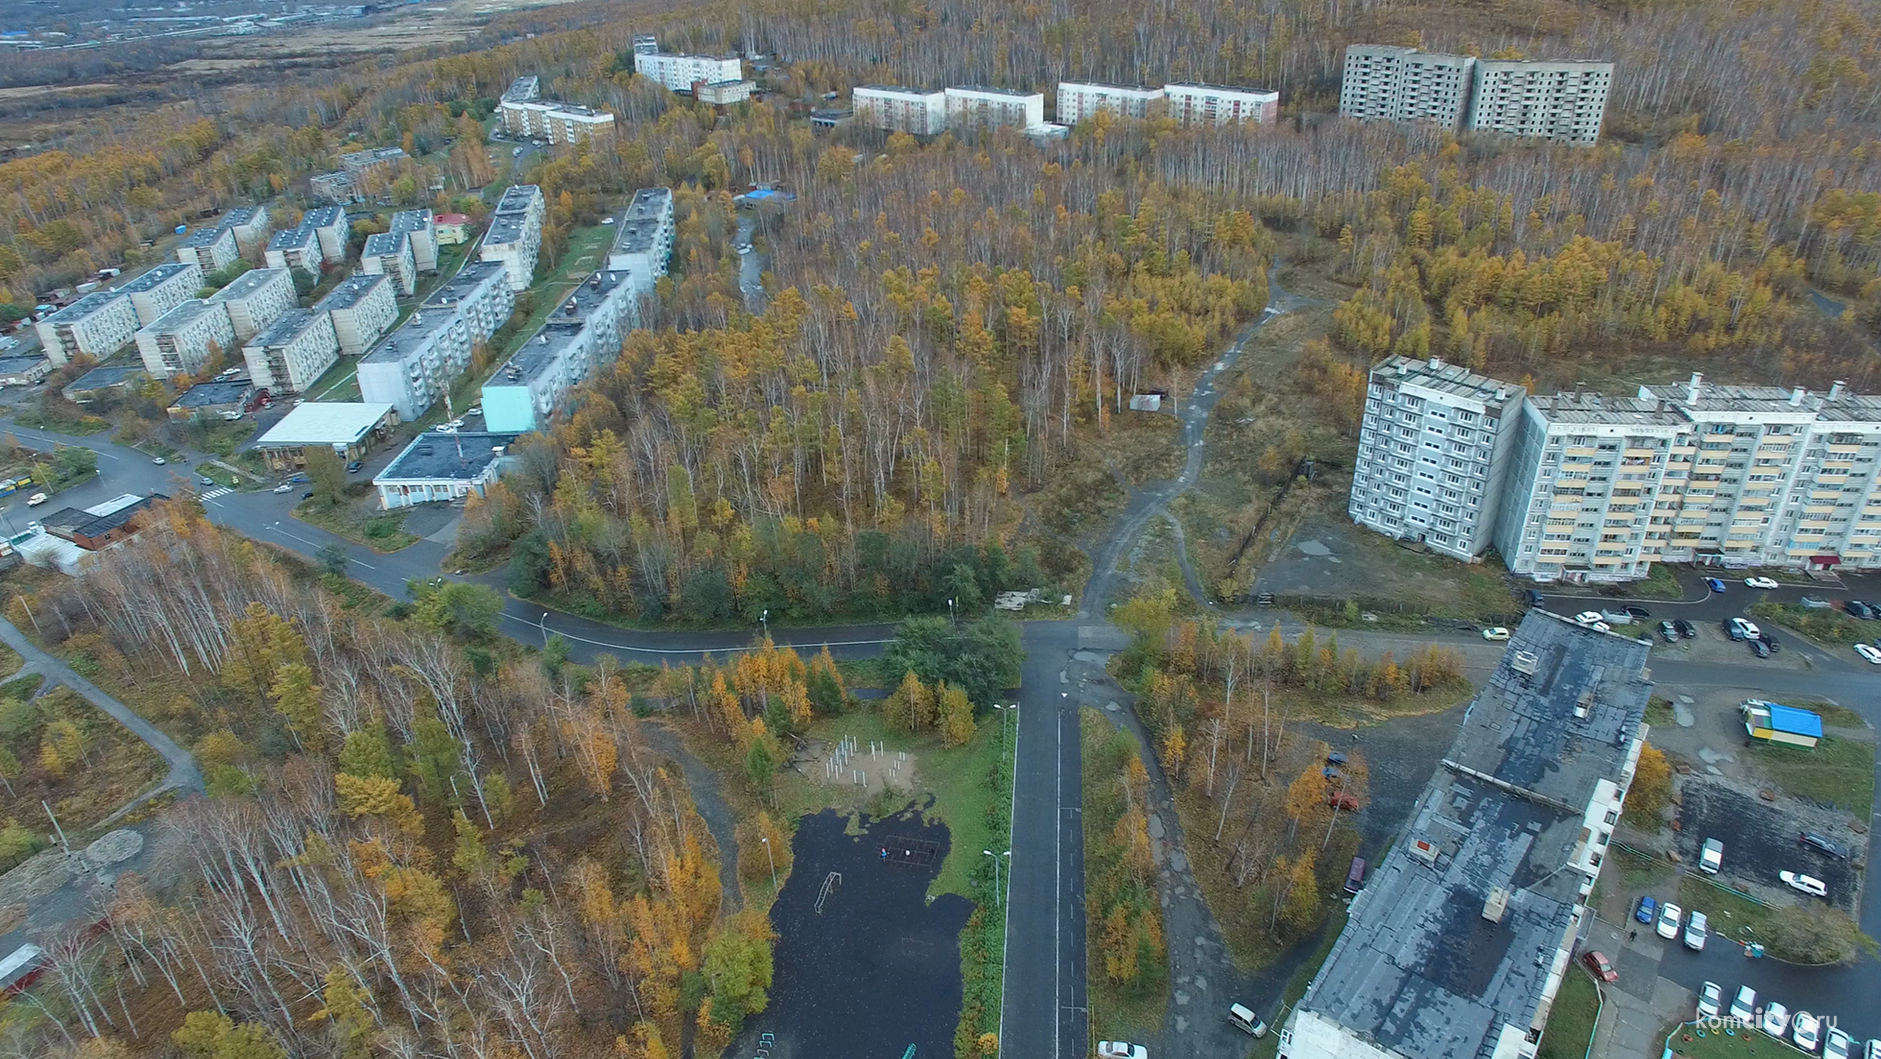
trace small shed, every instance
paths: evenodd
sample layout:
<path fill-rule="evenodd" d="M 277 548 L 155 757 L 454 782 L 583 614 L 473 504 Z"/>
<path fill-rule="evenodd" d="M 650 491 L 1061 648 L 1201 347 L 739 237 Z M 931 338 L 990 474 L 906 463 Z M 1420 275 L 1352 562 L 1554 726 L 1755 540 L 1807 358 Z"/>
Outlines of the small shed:
<path fill-rule="evenodd" d="M 1823 737 L 1823 725 L 1820 716 L 1812 711 L 1761 700 L 1749 699 L 1740 706 L 1747 734 L 1751 739 L 1777 744 L 1813 749 Z"/>

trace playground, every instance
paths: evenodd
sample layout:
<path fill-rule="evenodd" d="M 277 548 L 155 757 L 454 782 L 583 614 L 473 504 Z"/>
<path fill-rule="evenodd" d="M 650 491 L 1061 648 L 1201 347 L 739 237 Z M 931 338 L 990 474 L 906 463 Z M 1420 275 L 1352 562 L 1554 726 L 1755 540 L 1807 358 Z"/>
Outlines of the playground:
<path fill-rule="evenodd" d="M 912 809 L 879 819 L 827 810 L 802 817 L 793 842 L 795 866 L 770 913 L 777 936 L 773 957 L 777 971 L 768 1009 L 752 1019 L 727 1055 L 747 1059 L 762 1053 L 773 1059 L 807 1059 L 837 1056 L 912 1056 L 916 1059 L 950 1058 L 962 1000 L 958 936 L 973 908 L 969 900 L 943 893 L 929 903 L 926 896 L 946 857 L 951 839 L 945 824 L 924 821 L 922 812 Z M 859 758 L 871 757 L 864 741 Z"/>

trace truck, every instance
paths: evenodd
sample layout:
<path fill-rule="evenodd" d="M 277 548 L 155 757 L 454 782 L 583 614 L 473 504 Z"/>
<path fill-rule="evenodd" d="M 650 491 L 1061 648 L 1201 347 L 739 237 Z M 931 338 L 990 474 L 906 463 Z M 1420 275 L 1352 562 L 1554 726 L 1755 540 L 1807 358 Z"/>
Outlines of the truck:
<path fill-rule="evenodd" d="M 37 945 L 29 943 L 20 946 L 0 961 L 0 990 L 9 995 L 16 995 L 24 991 L 42 973 L 45 964 L 43 950 Z"/>

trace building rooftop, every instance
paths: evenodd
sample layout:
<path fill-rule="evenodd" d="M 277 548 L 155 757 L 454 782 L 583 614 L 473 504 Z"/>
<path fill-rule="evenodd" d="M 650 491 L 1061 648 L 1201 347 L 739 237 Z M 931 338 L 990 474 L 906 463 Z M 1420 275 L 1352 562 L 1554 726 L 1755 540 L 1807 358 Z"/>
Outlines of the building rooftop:
<path fill-rule="evenodd" d="M 267 246 L 267 250 L 279 250 L 308 249 L 318 241 L 314 228 L 303 225 L 296 228 L 279 230 L 272 235 Z"/>
<path fill-rule="evenodd" d="M 531 209 L 533 204 L 540 200 L 541 193 L 539 185 L 514 185 L 504 191 L 494 212 L 497 215 L 522 212 Z"/>
<path fill-rule="evenodd" d="M 166 495 L 154 493 L 149 496 L 127 494 L 85 509 L 66 507 L 44 517 L 40 522 L 49 531 L 57 531 L 75 536 L 97 537 L 127 524 L 139 513 L 149 509 L 156 500 L 168 500 Z"/>
<path fill-rule="evenodd" d="M 36 370 L 42 365 L 50 366 L 47 357 L 39 355 L 31 356 L 8 356 L 0 357 L 0 374 L 24 374 Z"/>
<path fill-rule="evenodd" d="M 1228 92 L 1251 95 L 1264 96 L 1278 96 L 1276 91 L 1247 86 L 1231 86 L 1200 82 L 1172 82 L 1165 85 L 1165 91 L 1172 88 L 1200 89 L 1217 92 Z"/>
<path fill-rule="evenodd" d="M 959 86 L 949 86 L 948 91 L 985 93 L 1022 98 L 1042 97 L 1042 92 L 973 85 L 963 85 Z"/>
<path fill-rule="evenodd" d="M 664 187 L 640 189 L 636 192 L 629 206 L 619 221 L 614 250 L 620 253 L 635 253 L 646 252 L 654 248 L 657 236 L 663 226 L 663 219 L 671 213 L 672 191 Z"/>
<path fill-rule="evenodd" d="M 179 394 L 169 407 L 187 409 L 245 402 L 255 388 L 252 379 L 241 378 L 224 381 L 212 381 L 200 383 Z"/>
<path fill-rule="evenodd" d="M 1825 733 L 1821 716 L 1811 711 L 1772 702 L 1763 703 L 1769 714 L 1769 727 L 1776 731 L 1819 738 Z"/>
<path fill-rule="evenodd" d="M 1621 779 L 1652 687 L 1645 677 L 1648 643 L 1578 626 L 1565 618 L 1532 610 L 1512 638 L 1495 673 L 1467 710 L 1455 743 L 1420 798 L 1408 829 L 1354 899 L 1346 926 L 1299 1006 L 1300 1018 L 1326 1021 L 1388 1052 L 1420 1059 L 1475 1059 L 1495 1053 L 1509 1029 L 1525 1034 L 1540 1023 L 1539 1007 L 1576 919 L 1586 875 L 1570 867 L 1582 843 L 1583 816 L 1599 782 Z M 1506 906 L 1489 919 L 1489 899 L 1506 894 Z"/>
<path fill-rule="evenodd" d="M 413 351 L 421 348 L 459 319 L 457 313 L 448 310 L 428 311 L 422 309 L 414 312 L 405 322 L 395 329 L 361 359 L 364 363 L 400 362 Z"/>
<path fill-rule="evenodd" d="M 180 302 L 163 313 L 144 329 L 156 333 L 166 333 L 181 330 L 206 312 L 226 313 L 225 309 L 219 305 L 212 305 L 204 300 L 192 298 Z"/>
<path fill-rule="evenodd" d="M 460 213 L 441 213 L 434 216 L 434 223 L 448 225 L 464 225 L 470 222 L 468 215 Z"/>
<path fill-rule="evenodd" d="M 502 455 L 520 435 L 514 433 L 464 432 L 449 434 L 428 432 L 417 436 L 374 480 L 374 484 L 418 480 L 474 480 Z"/>
<path fill-rule="evenodd" d="M 313 306 L 315 312 L 351 309 L 369 295 L 378 287 L 391 282 L 390 277 L 380 274 L 356 273 L 339 283 Z"/>
<path fill-rule="evenodd" d="M 349 171 L 356 171 L 406 157 L 406 153 L 401 147 L 381 147 L 342 154 L 339 159 L 343 168 Z"/>
<path fill-rule="evenodd" d="M 230 229 L 219 227 L 199 227 L 188 233 L 179 244 L 179 248 L 186 248 L 190 249 L 203 248 L 212 246 L 224 238 L 225 233 L 229 233 Z"/>
<path fill-rule="evenodd" d="M 555 308 L 544 325 L 521 346 L 490 379 L 491 385 L 526 385 L 534 382 L 540 375 L 582 331 L 595 307 L 629 280 L 630 273 L 623 271 L 601 271 L 594 274 Z"/>
<path fill-rule="evenodd" d="M 250 346 L 283 346 L 293 341 L 309 328 L 318 325 L 324 318 L 323 314 L 312 310 L 295 308 L 287 311 L 246 342 Z"/>
<path fill-rule="evenodd" d="M 1150 93 L 1161 94 L 1162 88 L 1140 85 L 1128 85 L 1099 82 L 1068 80 L 1060 84 L 1074 87 L 1093 88 L 1109 91 L 1116 91 Z"/>
<path fill-rule="evenodd" d="M 1609 396 L 1583 392 L 1573 393 L 1565 392 L 1547 396 L 1534 396 L 1529 399 L 1545 421 L 1556 423 L 1573 423 L 1593 425 L 1689 426 L 1689 419 L 1663 401 Z"/>
<path fill-rule="evenodd" d="M 470 296 L 491 279 L 504 276 L 507 270 L 502 262 L 488 262 L 479 260 L 466 263 L 459 271 L 440 285 L 423 303 L 426 308 L 447 308 Z"/>
<path fill-rule="evenodd" d="M 365 241 L 362 252 L 365 256 L 374 257 L 390 254 L 395 255 L 403 253 L 408 243 L 409 237 L 404 230 L 370 234 Z"/>
<path fill-rule="evenodd" d="M 1641 399 L 1658 398 L 1675 404 L 1689 413 L 1698 412 L 1770 413 L 1785 417 L 1813 418 L 1815 409 L 1807 399 L 1809 393 L 1802 388 L 1786 389 L 1780 387 L 1726 385 L 1704 382 L 1702 373 L 1694 373 L 1688 382 L 1640 387 L 1638 395 Z"/>
<path fill-rule="evenodd" d="M 1818 421 L 1872 424 L 1881 422 L 1881 396 L 1837 393 L 1835 397 L 1813 396 L 1807 400 L 1815 402 Z"/>
<path fill-rule="evenodd" d="M 225 212 L 217 222 L 217 228 L 229 228 L 251 224 L 259 210 L 256 206 L 251 205 L 233 208 Z"/>
<path fill-rule="evenodd" d="M 922 96 L 942 95 L 945 91 L 941 89 L 931 90 L 899 86 L 873 84 L 869 85 L 856 86 L 860 90 Z"/>
<path fill-rule="evenodd" d="M 293 408 L 284 418 L 258 440 L 257 445 L 268 447 L 296 447 L 319 444 L 343 445 L 355 442 L 367 435 L 379 422 L 392 413 L 394 407 L 390 403 L 324 402 L 312 401 Z"/>
<path fill-rule="evenodd" d="M 67 391 L 78 392 L 102 389 L 123 384 L 132 379 L 145 375 L 144 367 L 138 366 L 105 366 L 94 368 L 79 377 L 65 387 Z"/>
<path fill-rule="evenodd" d="M 505 215 L 499 214 L 493 218 L 484 236 L 483 245 L 490 246 L 501 246 L 523 241 L 526 227 L 526 219 L 521 213 Z"/>
<path fill-rule="evenodd" d="M 345 219 L 344 210 L 338 206 L 330 205 L 308 211 L 303 217 L 301 226 L 315 229 L 333 226 Z"/>
<path fill-rule="evenodd" d="M 124 297 L 122 290 L 102 290 L 89 293 L 47 317 L 43 322 L 56 324 L 77 322 L 86 318 Z"/>
<path fill-rule="evenodd" d="M 261 268 L 248 270 L 206 300 L 213 302 L 242 299 L 252 295 L 266 285 L 288 275 L 288 270 L 284 268 Z"/>
<path fill-rule="evenodd" d="M 170 262 L 157 265 L 116 289 L 121 293 L 136 293 L 150 290 L 177 276 L 199 267 L 193 263 Z"/>
<path fill-rule="evenodd" d="M 1403 385 L 1415 385 L 1453 397 L 1479 401 L 1489 408 L 1519 404 L 1525 392 L 1520 387 L 1475 373 L 1462 366 L 1448 364 L 1438 357 L 1426 361 L 1394 355 L 1372 368 L 1372 381 L 1385 381 Z"/>
<path fill-rule="evenodd" d="M 501 102 L 521 102 L 535 99 L 539 95 L 540 87 L 540 80 L 538 75 L 527 75 L 517 77 L 505 91 L 501 98 Z"/>
<path fill-rule="evenodd" d="M 433 225 L 432 214 L 428 209 L 399 211 L 393 215 L 388 233 L 407 233 L 427 230 Z"/>

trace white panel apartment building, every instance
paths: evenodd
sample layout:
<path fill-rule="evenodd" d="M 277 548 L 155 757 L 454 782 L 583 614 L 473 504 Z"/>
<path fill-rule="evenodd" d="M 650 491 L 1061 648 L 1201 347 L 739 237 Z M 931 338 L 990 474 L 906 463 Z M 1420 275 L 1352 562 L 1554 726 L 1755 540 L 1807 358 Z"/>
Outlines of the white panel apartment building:
<path fill-rule="evenodd" d="M 129 298 L 120 291 L 93 291 L 35 324 L 35 328 L 48 358 L 54 366 L 62 366 L 80 354 L 98 359 L 107 357 L 131 341 L 138 326 L 137 314 Z"/>
<path fill-rule="evenodd" d="M 945 112 L 947 127 L 954 130 L 1008 126 L 1024 129 L 1044 124 L 1044 102 L 1042 93 L 980 86 L 963 86 L 944 88 Z"/>
<path fill-rule="evenodd" d="M 1393 355 L 1372 370 L 1348 509 L 1353 520 L 1394 538 L 1422 541 L 1435 551 L 1458 559 L 1472 560 L 1489 546 L 1513 445 L 1524 388 L 1490 379 L 1434 358 L 1427 362 Z"/>
<path fill-rule="evenodd" d="M 217 227 L 231 230 L 240 253 L 252 253 L 265 245 L 270 229 L 270 213 L 263 204 L 236 208 L 228 211 L 218 220 Z"/>
<path fill-rule="evenodd" d="M 480 260 L 503 262 L 508 270 L 509 281 L 513 291 L 525 290 L 533 280 L 540 244 L 545 202 L 540 187 L 535 185 L 516 185 L 506 190 L 499 203 L 480 247 Z"/>
<path fill-rule="evenodd" d="M 398 212 L 394 214 L 389 227 L 389 232 L 406 234 L 410 242 L 414 263 L 419 272 L 436 273 L 438 266 L 438 247 L 434 214 L 428 208 Z"/>
<path fill-rule="evenodd" d="M 239 257 L 238 246 L 233 229 L 204 227 L 188 233 L 176 248 L 178 262 L 197 264 L 205 274 L 215 273 L 234 263 Z"/>
<path fill-rule="evenodd" d="M 146 369 L 153 378 L 166 378 L 177 374 L 198 376 L 210 359 L 210 343 L 227 357 L 236 354 L 236 340 L 226 311 L 223 306 L 198 299 L 189 299 L 173 307 L 154 322 L 135 333 L 135 341 Z"/>
<path fill-rule="evenodd" d="M 608 270 L 628 273 L 637 294 L 651 294 L 658 277 L 667 274 L 676 229 L 672 192 L 667 187 L 639 189 L 619 224 L 616 242 L 609 255 Z"/>
<path fill-rule="evenodd" d="M 894 86 L 869 85 L 856 87 L 852 92 L 852 115 L 857 124 L 889 131 L 898 131 L 916 135 L 937 135 L 947 128 L 946 93 L 939 91 L 929 92 L 921 90 Z"/>
<path fill-rule="evenodd" d="M 363 355 L 395 322 L 398 314 L 393 280 L 388 276 L 358 273 L 339 283 L 313 307 L 314 311 L 327 313 L 331 318 L 341 356 Z"/>
<path fill-rule="evenodd" d="M 324 255 L 316 232 L 310 228 L 303 226 L 276 232 L 268 242 L 264 255 L 265 264 L 271 268 L 294 268 L 316 278 L 320 275 L 324 262 Z"/>
<path fill-rule="evenodd" d="M 424 312 L 456 313 L 465 321 L 472 344 L 486 341 L 511 318 L 516 294 L 509 286 L 506 267 L 500 262 L 467 262 L 457 274 L 444 282 L 423 304 Z"/>
<path fill-rule="evenodd" d="M 394 406 L 402 420 L 414 420 L 423 415 L 470 365 L 473 345 L 465 320 L 459 313 L 426 311 L 422 307 L 359 361 L 357 378 L 362 400 L 369 403 L 388 403 Z"/>
<path fill-rule="evenodd" d="M 199 265 L 193 263 L 168 262 L 157 265 L 117 289 L 129 298 L 140 325 L 148 326 L 174 306 L 194 296 L 203 287 L 203 274 Z"/>
<path fill-rule="evenodd" d="M 637 294 L 626 273 L 605 271 L 595 273 L 559 306 L 540 330 L 526 341 L 481 388 L 486 428 L 493 431 L 527 432 L 545 426 L 571 389 L 589 376 L 597 366 L 613 363 L 619 356 L 623 334 L 636 320 Z"/>
<path fill-rule="evenodd" d="M 1347 47 L 1340 96 L 1340 113 L 1348 118 L 1431 124 L 1448 129 L 1459 129 L 1467 115 L 1472 83 L 1472 72 L 1477 60 L 1469 56 L 1425 52 L 1418 49 L 1386 45 L 1354 44 Z"/>
<path fill-rule="evenodd" d="M 300 227 L 313 230 L 318 240 L 323 258 L 329 262 L 340 263 L 346 260 L 350 235 L 350 223 L 343 208 L 338 206 L 327 206 L 308 211 L 303 217 Z"/>
<path fill-rule="evenodd" d="M 206 300 L 212 304 L 223 304 L 229 316 L 236 341 L 245 342 L 299 303 L 289 269 L 253 269 L 241 275 Z"/>
<path fill-rule="evenodd" d="M 1492 132 L 1582 146 L 1597 144 L 1614 64 L 1596 61 L 1534 62 L 1480 60 L 1474 66 L 1467 128 L 1474 131 Z"/>
<path fill-rule="evenodd" d="M 1101 112 L 1124 118 L 1142 119 L 1148 116 L 1153 105 L 1164 98 L 1164 89 L 1078 82 L 1058 82 L 1055 102 L 1055 119 L 1058 124 L 1073 125 Z"/>
<path fill-rule="evenodd" d="M 361 272 L 371 275 L 385 275 L 393 279 L 401 295 L 408 297 L 415 293 L 417 270 L 411 239 L 404 232 L 391 231 L 368 236 L 362 250 Z"/>
<path fill-rule="evenodd" d="M 1171 83 L 1163 89 L 1168 101 L 1168 115 L 1185 125 L 1273 124 L 1278 118 L 1278 92 L 1248 88 L 1221 86 L 1197 83 Z"/>
<path fill-rule="evenodd" d="M 743 79 L 742 62 L 737 56 L 715 57 L 658 53 L 636 53 L 634 58 L 636 71 L 674 91 L 691 91 L 694 82 L 714 83 Z"/>
<path fill-rule="evenodd" d="M 513 135 L 529 138 L 542 138 L 553 144 L 574 144 L 599 136 L 611 135 L 615 129 L 615 116 L 609 112 L 589 107 L 550 100 L 504 101 L 499 106 L 505 130 Z"/>
<path fill-rule="evenodd" d="M 243 345 L 243 355 L 255 385 L 276 395 L 301 392 L 314 384 L 338 359 L 338 341 L 330 315 L 312 310 L 292 309 Z"/>

